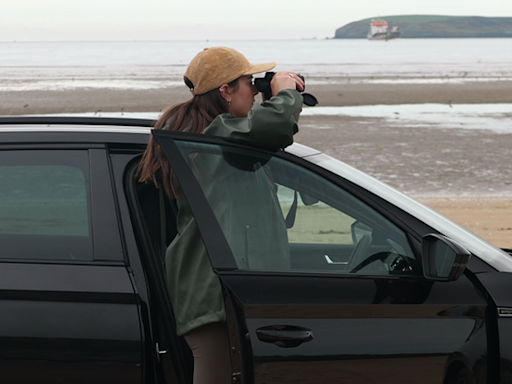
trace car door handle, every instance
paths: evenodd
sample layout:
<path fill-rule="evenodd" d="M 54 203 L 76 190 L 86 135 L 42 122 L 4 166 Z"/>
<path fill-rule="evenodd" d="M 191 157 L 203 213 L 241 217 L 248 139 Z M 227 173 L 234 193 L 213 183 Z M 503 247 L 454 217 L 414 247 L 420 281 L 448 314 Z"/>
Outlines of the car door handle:
<path fill-rule="evenodd" d="M 329 264 L 336 265 L 346 265 L 349 263 L 345 261 L 343 262 L 339 262 L 333 261 L 327 254 L 323 256 L 325 257 L 327 263 Z"/>
<path fill-rule="evenodd" d="M 268 326 L 257 329 L 256 332 L 258 339 L 263 342 L 272 343 L 283 348 L 289 348 L 296 347 L 305 342 L 311 341 L 313 339 L 313 335 L 312 331 L 306 328 L 295 326 L 275 325 L 273 326 Z"/>

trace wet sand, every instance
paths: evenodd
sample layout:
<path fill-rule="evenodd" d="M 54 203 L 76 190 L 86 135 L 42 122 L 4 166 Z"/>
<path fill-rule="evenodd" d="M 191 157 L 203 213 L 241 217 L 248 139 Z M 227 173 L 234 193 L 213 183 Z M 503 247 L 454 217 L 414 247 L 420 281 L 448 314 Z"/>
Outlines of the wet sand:
<path fill-rule="evenodd" d="M 447 129 L 409 129 L 403 126 L 397 127 L 384 119 L 346 116 L 303 116 L 300 123 L 301 129 L 296 136 L 296 141 L 319 149 L 359 169 L 422 201 L 497 246 L 512 248 L 512 170 L 510 159 L 511 134 L 497 134 L 490 131 Z M 315 95 L 323 106 L 342 106 L 387 104 L 432 103 L 460 104 L 464 103 L 512 103 L 512 81 L 478 81 L 457 83 L 453 82 L 433 84 L 371 84 L 337 79 L 338 83 L 307 85 L 307 91 Z M 158 89 L 138 90 L 94 89 L 80 88 L 67 91 L 0 91 L 0 115 L 100 112 L 158 112 L 171 104 L 185 100 L 191 96 L 185 86 Z"/>
<path fill-rule="evenodd" d="M 362 79 L 357 83 L 343 79 L 314 79 L 311 85 L 307 84 L 307 92 L 314 94 L 322 106 L 343 106 L 389 104 L 428 103 L 464 104 L 469 103 L 512 103 L 512 81 L 471 81 L 459 83 L 419 84 L 383 84 L 361 83 Z M 0 84 L 0 115 L 39 114 L 78 112 L 94 112 L 98 111 L 109 112 L 157 112 L 174 103 L 183 101 L 191 96 L 186 86 L 155 89 L 132 90 L 114 89 L 78 88 L 67 91 L 44 90 L 22 91 L 11 90 L 3 92 Z M 318 82 L 333 82 L 328 84 L 315 84 Z"/>

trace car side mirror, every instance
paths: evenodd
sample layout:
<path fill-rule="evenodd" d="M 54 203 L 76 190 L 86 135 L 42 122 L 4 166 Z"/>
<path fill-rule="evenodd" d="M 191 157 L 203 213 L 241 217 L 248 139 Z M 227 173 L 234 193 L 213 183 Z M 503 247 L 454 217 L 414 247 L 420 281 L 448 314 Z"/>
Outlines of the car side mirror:
<path fill-rule="evenodd" d="M 462 275 L 469 261 L 471 253 L 461 245 L 444 236 L 436 234 L 427 234 L 422 239 L 422 245 L 423 255 L 422 259 L 423 271 L 425 277 L 430 280 L 443 281 L 455 281 Z"/>

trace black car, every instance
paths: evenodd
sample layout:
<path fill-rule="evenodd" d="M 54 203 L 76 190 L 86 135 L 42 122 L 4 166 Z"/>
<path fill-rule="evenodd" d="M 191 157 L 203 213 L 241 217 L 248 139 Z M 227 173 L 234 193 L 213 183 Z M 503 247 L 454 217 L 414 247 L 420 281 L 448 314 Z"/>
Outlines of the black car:
<path fill-rule="evenodd" d="M 374 179 L 314 149 L 295 144 L 284 151 L 273 151 L 205 135 L 155 131 L 194 213 L 213 267 L 223 283 L 232 351 L 233 383 L 444 383 L 510 383 L 512 354 L 512 259 L 507 251 L 498 249 L 435 212 Z M 134 119 L 31 117 L 0 117 L 0 370 L 3 383 L 191 383 L 192 361 L 186 342 L 175 334 L 173 314 L 163 270 L 163 252 L 176 234 L 173 202 L 152 185 L 138 183 L 137 169 L 154 121 Z M 189 163 L 198 154 L 243 172 L 242 164 L 260 164 L 276 187 L 287 226 L 291 259 L 288 267 L 277 269 L 251 268 L 250 263 L 241 268 Z"/>

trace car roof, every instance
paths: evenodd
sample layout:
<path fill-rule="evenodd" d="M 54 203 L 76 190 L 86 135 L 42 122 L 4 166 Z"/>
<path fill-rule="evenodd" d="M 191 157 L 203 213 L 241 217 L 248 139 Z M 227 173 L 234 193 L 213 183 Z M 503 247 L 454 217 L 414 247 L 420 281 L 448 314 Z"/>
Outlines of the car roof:
<path fill-rule="evenodd" d="M 146 144 L 156 120 L 139 118 L 107 117 L 54 116 L 2 116 L 0 120 L 0 133 L 2 138 L 0 142 L 5 143 L 31 143 L 54 142 L 66 142 L 81 143 L 85 142 L 98 143 L 141 144 Z M 285 151 L 300 157 L 305 157 L 321 153 L 321 152 L 303 145 L 295 143 Z"/>
<path fill-rule="evenodd" d="M 46 116 L 20 116 L 10 117 L 0 117 L 0 134 L 2 138 L 0 142 L 5 143 L 21 143 L 25 144 L 50 142 L 55 143 L 108 143 L 131 144 L 146 144 L 154 121 L 149 119 L 113 118 L 88 117 Z"/>

